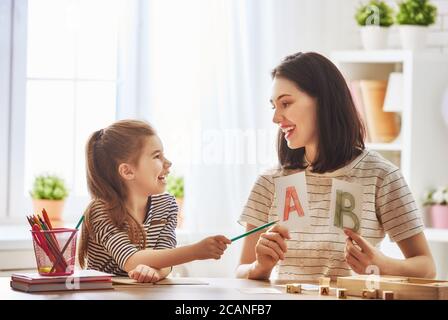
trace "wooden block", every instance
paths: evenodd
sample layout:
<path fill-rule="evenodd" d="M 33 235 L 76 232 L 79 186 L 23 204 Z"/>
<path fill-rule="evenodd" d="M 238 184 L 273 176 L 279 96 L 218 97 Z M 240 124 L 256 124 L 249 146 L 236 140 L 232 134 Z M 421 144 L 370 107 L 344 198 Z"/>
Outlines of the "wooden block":
<path fill-rule="evenodd" d="M 321 285 L 319 287 L 319 291 L 320 295 L 329 295 L 330 288 L 329 286 Z"/>
<path fill-rule="evenodd" d="M 293 284 L 286 284 L 286 292 L 289 293 L 301 293 L 301 285 L 296 283 L 291 283 Z"/>
<path fill-rule="evenodd" d="M 362 298 L 365 299 L 377 299 L 377 290 L 373 289 L 363 289 L 362 294 Z"/>
<path fill-rule="evenodd" d="M 394 300 L 439 300 L 448 299 L 448 281 L 422 278 L 418 278 L 389 276 L 379 276 L 378 283 L 380 289 L 377 298 L 382 298 L 382 291 L 392 291 L 394 294 Z M 357 276 L 337 277 L 337 287 L 347 289 L 349 296 L 362 296 L 362 292 L 366 287 L 366 283 L 372 281 L 371 275 L 355 275 Z"/>
<path fill-rule="evenodd" d="M 343 288 L 337 288 L 336 290 L 336 294 L 338 299 L 346 299 L 347 297 L 347 289 Z"/>
<path fill-rule="evenodd" d="M 322 286 L 330 286 L 330 284 L 331 278 L 327 277 L 320 277 L 319 280 L 319 285 Z"/>
<path fill-rule="evenodd" d="M 382 294 L 382 299 L 385 300 L 394 300 L 394 292 L 392 291 L 383 291 Z"/>

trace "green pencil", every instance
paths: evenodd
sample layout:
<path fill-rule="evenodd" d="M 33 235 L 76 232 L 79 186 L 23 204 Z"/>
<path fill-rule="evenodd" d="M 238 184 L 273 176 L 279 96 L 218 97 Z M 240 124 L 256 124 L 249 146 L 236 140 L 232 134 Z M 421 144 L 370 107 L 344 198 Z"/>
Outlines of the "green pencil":
<path fill-rule="evenodd" d="M 80 229 L 79 228 L 79 227 L 83 221 L 84 219 L 84 215 L 82 215 L 78 222 L 76 226 L 76 230 Z"/>
<path fill-rule="evenodd" d="M 280 221 L 278 220 L 276 221 L 270 222 L 258 227 L 247 232 L 231 239 L 232 242 L 249 235 L 263 229 L 268 227 Z"/>

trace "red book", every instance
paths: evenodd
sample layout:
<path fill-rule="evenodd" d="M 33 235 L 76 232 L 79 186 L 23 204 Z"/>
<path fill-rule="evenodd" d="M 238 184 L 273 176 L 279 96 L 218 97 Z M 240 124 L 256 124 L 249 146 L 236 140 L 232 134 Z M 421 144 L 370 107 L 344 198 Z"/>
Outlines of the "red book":
<path fill-rule="evenodd" d="M 114 275 L 94 270 L 76 270 L 72 275 L 68 276 L 43 276 L 37 273 L 16 273 L 12 274 L 11 279 L 14 283 L 15 281 L 30 284 L 34 284 L 63 283 L 67 281 L 68 278 L 71 281 L 89 282 L 98 281 L 111 281 L 113 276 Z"/>

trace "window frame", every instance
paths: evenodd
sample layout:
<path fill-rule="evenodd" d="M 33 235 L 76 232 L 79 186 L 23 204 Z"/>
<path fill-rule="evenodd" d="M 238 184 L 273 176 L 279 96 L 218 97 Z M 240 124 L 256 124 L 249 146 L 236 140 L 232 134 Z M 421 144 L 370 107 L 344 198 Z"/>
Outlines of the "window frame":
<path fill-rule="evenodd" d="M 30 207 L 23 197 L 19 197 L 24 187 L 24 167 L 25 145 L 25 129 L 26 119 L 25 115 L 26 109 L 26 65 L 27 61 L 26 57 L 27 33 L 27 0 L 14 0 L 12 10 L 11 57 L 10 66 L 10 94 L 10 113 L 9 117 L 10 121 L 9 140 L 9 157 L 8 206 L 7 221 L 11 223 L 23 223 L 24 216 L 29 212 Z"/>
<path fill-rule="evenodd" d="M 0 113 L 3 117 L 0 117 L 0 176 L 2 177 L 0 180 L 0 219 L 6 219 L 8 212 L 8 199 L 9 161 L 9 141 L 10 129 L 9 125 L 10 121 L 10 81 L 11 69 L 10 71 L 12 54 L 11 48 L 12 38 L 12 15 L 13 5 L 12 0 L 6 0 L 1 2 L 0 3 L 0 14 L 2 15 L 0 19 Z"/>
<path fill-rule="evenodd" d="M 5 155 L 1 161 L 6 179 L 2 179 L 1 187 L 5 190 L 1 196 L 2 213 L 0 213 L 0 222 L 13 224 L 18 223 L 23 223 L 21 218 L 25 215 L 13 214 L 18 208 L 17 200 L 13 196 L 18 188 L 23 188 L 24 141 L 24 134 L 23 130 L 25 123 L 24 110 L 25 112 L 25 99 L 26 51 L 27 11 L 27 0 L 8 0 L 4 4 L 8 13 L 6 13 L 5 28 L 2 41 L 5 41 L 6 51 L 1 53 L 6 57 L 2 70 L 6 69 L 7 79 L 7 84 L 3 85 L 1 89 L 6 95 L 6 99 L 1 105 L 2 111 L 7 115 L 4 119 L 6 123 L 2 133 L 1 148 L 6 151 Z M 24 213 L 23 200 L 21 199 L 20 207 Z"/>

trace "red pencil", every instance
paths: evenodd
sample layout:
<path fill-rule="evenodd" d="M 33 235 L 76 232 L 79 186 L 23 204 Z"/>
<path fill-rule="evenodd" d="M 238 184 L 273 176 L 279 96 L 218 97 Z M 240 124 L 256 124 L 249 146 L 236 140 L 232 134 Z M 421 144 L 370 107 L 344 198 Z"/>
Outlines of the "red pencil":
<path fill-rule="evenodd" d="M 49 247 L 53 254 L 56 259 L 56 262 L 61 263 L 61 267 L 65 270 L 67 266 L 67 264 L 64 258 L 61 253 L 59 245 L 54 234 L 46 232 L 44 232 L 44 234 L 48 242 L 47 242 Z M 49 230 L 48 226 L 46 224 L 40 216 L 38 216 L 42 229 L 45 231 Z"/>
<path fill-rule="evenodd" d="M 51 222 L 45 209 L 44 207 L 42 210 L 42 212 L 44 220 L 48 226 L 51 231 L 53 228 Z"/>
<path fill-rule="evenodd" d="M 36 231 L 37 235 L 40 240 L 43 249 L 47 255 L 50 260 L 54 263 L 61 260 L 56 267 L 59 271 L 64 272 L 67 266 L 65 259 L 58 259 L 58 256 L 61 255 L 60 251 L 56 247 L 50 234 L 45 233 L 46 228 L 45 224 L 39 219 L 40 217 L 33 216 L 34 222 L 35 220 L 35 225 L 33 226 L 33 230 Z"/>
<path fill-rule="evenodd" d="M 34 233 L 39 240 L 42 248 L 50 260 L 54 260 L 54 256 L 53 255 L 50 251 L 47 245 L 45 239 L 44 241 L 43 236 L 40 231 L 41 231 L 40 227 L 36 224 L 34 224 L 32 228 L 35 233 Z"/>

